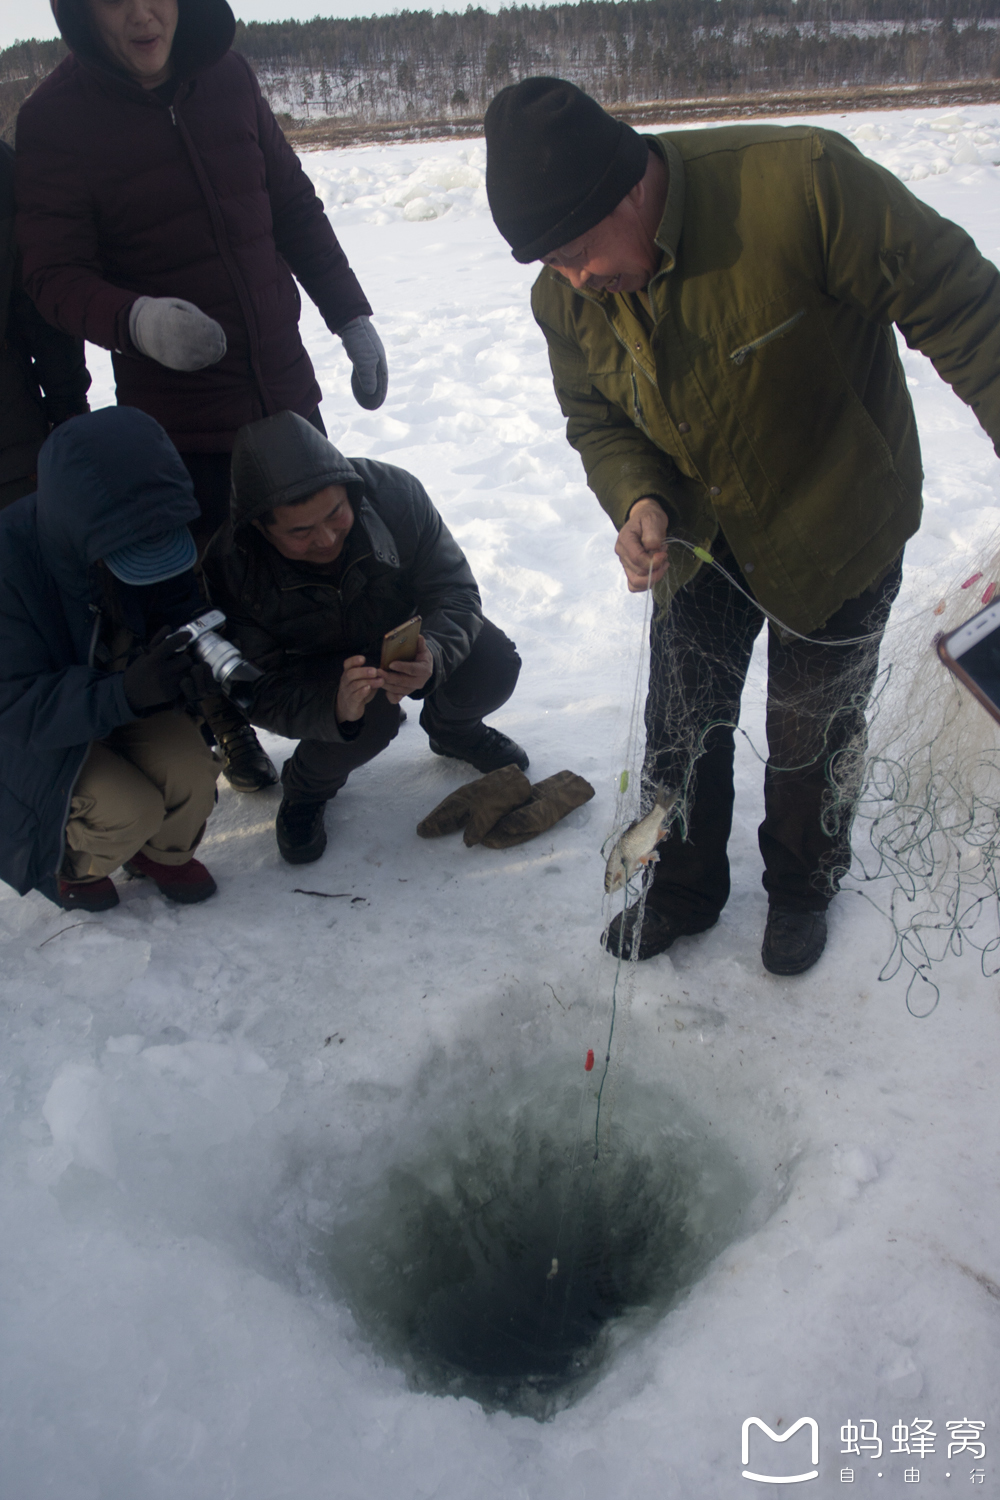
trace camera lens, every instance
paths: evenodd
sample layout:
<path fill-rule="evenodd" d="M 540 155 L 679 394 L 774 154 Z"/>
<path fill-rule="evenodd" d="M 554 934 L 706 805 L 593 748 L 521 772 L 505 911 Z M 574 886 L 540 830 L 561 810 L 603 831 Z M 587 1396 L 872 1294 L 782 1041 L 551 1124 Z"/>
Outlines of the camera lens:
<path fill-rule="evenodd" d="M 220 684 L 224 684 L 236 669 L 245 663 L 236 647 L 211 631 L 206 631 L 195 643 L 194 648 L 201 659 L 211 670 L 214 677 Z"/>

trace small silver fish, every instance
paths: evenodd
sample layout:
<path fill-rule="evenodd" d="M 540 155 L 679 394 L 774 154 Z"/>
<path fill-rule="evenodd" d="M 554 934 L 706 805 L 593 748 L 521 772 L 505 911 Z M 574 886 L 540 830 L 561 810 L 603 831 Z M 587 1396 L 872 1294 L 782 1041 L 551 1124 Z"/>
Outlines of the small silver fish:
<path fill-rule="evenodd" d="M 677 792 L 667 793 L 662 785 L 657 790 L 654 806 L 644 817 L 633 822 L 615 843 L 607 862 L 604 891 L 611 893 L 621 888 L 635 873 L 640 866 L 654 863 L 659 859 L 654 846 L 667 834 L 670 814 L 677 800 Z"/>

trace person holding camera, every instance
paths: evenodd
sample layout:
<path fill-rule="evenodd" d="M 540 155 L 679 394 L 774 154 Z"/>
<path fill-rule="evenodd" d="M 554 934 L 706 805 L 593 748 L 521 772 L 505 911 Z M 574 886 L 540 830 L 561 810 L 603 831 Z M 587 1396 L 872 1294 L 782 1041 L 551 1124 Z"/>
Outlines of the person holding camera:
<path fill-rule="evenodd" d="M 283 797 L 275 827 L 280 854 L 292 864 L 317 860 L 326 846 L 324 808 L 355 769 L 381 753 L 398 733 L 403 696 L 423 701 L 420 720 L 435 753 L 464 760 L 484 773 L 512 764 L 525 770 L 529 757 L 510 738 L 482 721 L 511 697 L 521 666 L 514 644 L 482 614 L 479 592 L 467 561 L 419 481 L 403 469 L 369 460 L 346 458 L 301 416 L 288 412 L 248 425 L 239 432 L 234 449 L 231 522 L 212 539 L 203 564 L 213 603 L 225 612 L 229 636 L 264 675 L 251 689 L 250 722 L 300 743 L 282 771 Z M 387 663 L 385 637 L 407 624 L 412 637 L 403 659 Z"/>
<path fill-rule="evenodd" d="M 236 24 L 227 0 L 53 0 L 53 12 L 70 54 L 38 87 L 20 109 L 17 126 L 17 224 L 27 291 L 54 326 L 112 350 L 118 403 L 144 409 L 165 427 L 191 473 L 201 514 L 191 526 L 201 549 L 228 514 L 231 452 L 236 430 L 253 419 L 291 408 L 319 425 L 320 387 L 299 333 L 300 283 L 351 360 L 353 397 L 368 410 L 383 404 L 389 382 L 385 352 L 371 320 L 372 311 L 311 183 L 264 99 L 250 65 L 231 48 Z M 277 775 L 245 720 L 222 705 L 209 713 L 231 785 L 246 793 L 274 783 Z"/>
<path fill-rule="evenodd" d="M 102 911 L 119 904 L 111 874 L 122 865 L 130 875 L 149 878 L 169 900 L 188 904 L 203 901 L 217 890 L 209 871 L 193 857 L 215 801 L 216 761 L 185 706 L 205 688 L 201 669 L 175 633 L 204 608 L 193 566 L 198 553 L 188 525 L 198 514 L 190 477 L 165 432 L 151 417 L 127 407 L 72 418 L 52 432 L 40 451 L 37 493 L 20 499 L 0 513 L 0 877 L 22 895 L 35 888 L 66 910 Z"/>

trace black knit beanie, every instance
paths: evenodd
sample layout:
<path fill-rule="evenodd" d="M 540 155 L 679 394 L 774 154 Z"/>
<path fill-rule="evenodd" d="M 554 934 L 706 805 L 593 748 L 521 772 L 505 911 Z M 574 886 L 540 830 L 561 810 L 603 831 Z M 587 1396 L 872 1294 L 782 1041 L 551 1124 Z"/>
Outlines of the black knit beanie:
<path fill-rule="evenodd" d="M 538 76 L 504 88 L 493 99 L 484 118 L 487 149 L 486 189 L 494 221 L 520 263 L 529 263 L 576 239 L 606 217 L 643 177 L 649 164 L 646 140 L 624 122 L 616 120 L 571 82 Z"/>

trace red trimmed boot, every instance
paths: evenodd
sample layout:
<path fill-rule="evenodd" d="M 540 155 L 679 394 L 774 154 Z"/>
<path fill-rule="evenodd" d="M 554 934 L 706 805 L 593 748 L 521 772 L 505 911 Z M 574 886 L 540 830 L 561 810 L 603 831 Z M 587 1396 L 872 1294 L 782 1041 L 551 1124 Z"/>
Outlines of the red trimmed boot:
<path fill-rule="evenodd" d="M 111 909 L 119 904 L 119 896 L 116 888 L 110 877 L 104 877 L 97 880 L 79 881 L 69 880 L 60 876 L 58 880 L 58 901 L 62 908 L 71 911 L 77 910 L 92 912 L 99 912 Z"/>
<path fill-rule="evenodd" d="M 217 891 L 216 883 L 204 865 L 192 858 L 182 865 L 165 865 L 153 861 L 140 851 L 124 863 L 123 869 L 132 877 L 148 877 L 154 881 L 163 895 L 173 901 L 184 904 L 200 903 Z"/>

